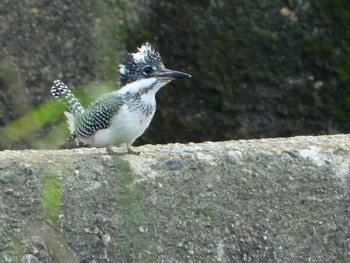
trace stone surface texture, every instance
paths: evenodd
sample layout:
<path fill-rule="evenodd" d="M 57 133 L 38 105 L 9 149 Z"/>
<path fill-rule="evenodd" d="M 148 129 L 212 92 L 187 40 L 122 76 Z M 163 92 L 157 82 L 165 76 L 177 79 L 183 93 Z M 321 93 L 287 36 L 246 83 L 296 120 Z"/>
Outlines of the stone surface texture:
<path fill-rule="evenodd" d="M 346 135 L 212 142 L 183 144 L 149 145 L 138 147 L 142 155 L 108 156 L 105 149 L 87 148 L 68 150 L 36 151 L 32 150 L 14 151 L 4 150 L 0 154 L 0 262 L 211 262 L 349 262 L 350 216 L 350 135 Z"/>

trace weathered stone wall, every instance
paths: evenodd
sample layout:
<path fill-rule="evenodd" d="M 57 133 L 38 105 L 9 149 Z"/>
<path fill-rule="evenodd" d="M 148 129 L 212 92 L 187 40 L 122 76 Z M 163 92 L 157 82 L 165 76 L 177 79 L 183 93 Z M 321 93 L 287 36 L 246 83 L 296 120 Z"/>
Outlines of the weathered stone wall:
<path fill-rule="evenodd" d="M 108 156 L 104 149 L 83 149 L 52 151 L 0 151 L 0 262 L 348 262 L 350 258 L 349 250 L 350 232 L 349 216 L 350 212 L 349 192 L 350 172 L 350 135 L 336 135 L 335 136 L 303 137 L 241 141 L 210 142 L 199 144 L 171 144 L 140 147 L 141 155 Z"/>

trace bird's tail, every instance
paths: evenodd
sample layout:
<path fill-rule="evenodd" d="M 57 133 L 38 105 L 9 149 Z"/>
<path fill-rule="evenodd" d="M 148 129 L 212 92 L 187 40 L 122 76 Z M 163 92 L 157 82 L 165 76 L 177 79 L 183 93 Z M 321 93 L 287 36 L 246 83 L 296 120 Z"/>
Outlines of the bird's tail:
<path fill-rule="evenodd" d="M 84 108 L 78 100 L 70 90 L 63 82 L 59 80 L 55 80 L 53 85 L 51 89 L 51 93 L 55 99 L 59 99 L 60 100 L 68 107 L 70 112 L 65 112 L 66 118 L 67 116 L 69 128 L 72 133 L 74 132 L 75 120 L 75 118 L 80 116 L 85 112 Z"/>
<path fill-rule="evenodd" d="M 53 85 L 51 89 L 51 93 L 55 99 L 58 99 L 64 102 L 65 104 L 69 109 L 69 110 L 75 117 L 80 115 L 83 114 L 85 110 L 81 104 L 78 100 L 70 90 L 63 82 L 59 80 L 55 80 Z"/>

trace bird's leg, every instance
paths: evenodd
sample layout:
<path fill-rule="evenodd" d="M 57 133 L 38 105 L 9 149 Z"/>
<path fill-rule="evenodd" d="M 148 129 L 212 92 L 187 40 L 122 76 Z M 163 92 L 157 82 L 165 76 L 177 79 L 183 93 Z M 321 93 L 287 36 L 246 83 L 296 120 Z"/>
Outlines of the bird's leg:
<path fill-rule="evenodd" d="M 126 153 L 117 152 L 113 150 L 111 146 L 107 146 L 109 147 L 106 147 L 107 153 L 111 155 L 121 155 Z"/>
<path fill-rule="evenodd" d="M 108 146 L 107 148 L 106 146 L 107 153 L 111 155 L 123 155 L 127 153 L 124 152 L 117 152 L 112 149 L 112 146 Z M 138 155 L 142 152 L 136 151 L 134 151 L 131 147 L 131 145 L 127 145 L 127 152 L 129 154 L 133 154 Z"/>
<path fill-rule="evenodd" d="M 131 145 L 127 144 L 127 153 L 132 154 L 138 155 L 142 152 L 138 151 L 134 151 L 131 147 Z"/>

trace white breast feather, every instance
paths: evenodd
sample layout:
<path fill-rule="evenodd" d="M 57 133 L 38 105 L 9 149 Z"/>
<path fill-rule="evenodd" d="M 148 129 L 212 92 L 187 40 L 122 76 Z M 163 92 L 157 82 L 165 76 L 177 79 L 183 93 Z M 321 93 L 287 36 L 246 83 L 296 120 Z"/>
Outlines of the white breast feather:
<path fill-rule="evenodd" d="M 149 125 L 153 117 L 155 111 L 150 114 L 151 115 L 146 116 L 140 111 L 129 111 L 126 105 L 123 105 L 120 109 L 118 113 L 112 119 L 109 128 L 101 130 L 96 132 L 94 136 L 94 145 L 100 147 L 105 147 L 115 145 L 119 145 L 123 143 L 130 145 L 139 137 L 142 135 Z"/>

